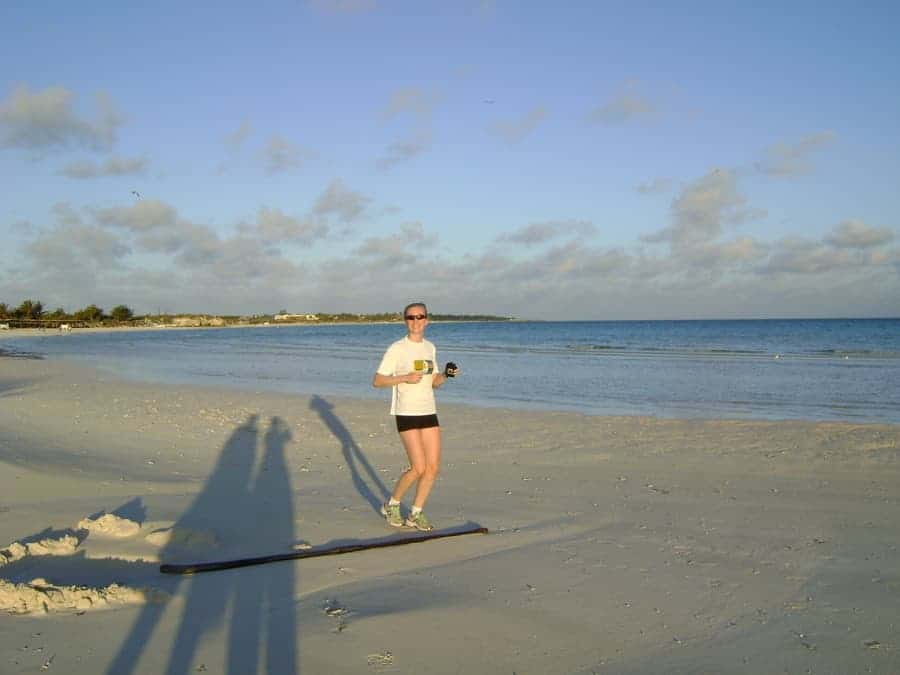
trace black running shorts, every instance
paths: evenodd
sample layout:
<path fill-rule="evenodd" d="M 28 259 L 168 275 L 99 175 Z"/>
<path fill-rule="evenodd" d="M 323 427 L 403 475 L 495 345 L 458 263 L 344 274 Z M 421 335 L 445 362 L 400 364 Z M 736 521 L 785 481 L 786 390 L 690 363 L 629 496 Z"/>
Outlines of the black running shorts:
<path fill-rule="evenodd" d="M 440 425 L 436 414 L 429 415 L 396 415 L 396 424 L 398 432 L 401 432 L 413 429 L 422 429 L 436 427 Z"/>

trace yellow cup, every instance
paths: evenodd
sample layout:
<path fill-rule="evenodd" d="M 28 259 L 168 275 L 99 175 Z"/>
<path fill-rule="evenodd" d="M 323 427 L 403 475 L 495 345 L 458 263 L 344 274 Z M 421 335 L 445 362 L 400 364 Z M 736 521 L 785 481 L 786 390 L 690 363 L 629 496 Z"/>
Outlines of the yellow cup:
<path fill-rule="evenodd" d="M 426 370 L 425 369 L 425 361 L 423 360 L 414 360 L 414 370 L 418 372 Z"/>

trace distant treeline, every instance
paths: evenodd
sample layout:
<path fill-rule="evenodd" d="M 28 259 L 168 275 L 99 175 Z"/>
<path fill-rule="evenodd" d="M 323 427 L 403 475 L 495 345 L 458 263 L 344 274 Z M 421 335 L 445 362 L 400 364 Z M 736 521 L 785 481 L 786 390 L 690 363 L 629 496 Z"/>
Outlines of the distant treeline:
<path fill-rule="evenodd" d="M 107 313 L 99 307 L 93 304 L 71 313 L 60 307 L 50 311 L 46 311 L 42 302 L 30 299 L 24 301 L 14 309 L 5 303 L 0 301 L 0 320 L 7 319 L 34 320 L 48 320 L 52 321 L 69 320 L 91 323 L 116 322 L 129 322 L 135 318 L 132 310 L 125 305 L 118 305 Z"/>
<path fill-rule="evenodd" d="M 75 321 L 95 325 L 186 325 L 209 326 L 236 325 L 259 325 L 271 323 L 344 323 L 399 322 L 404 319 L 399 312 L 366 314 L 346 313 L 288 314 L 284 309 L 277 313 L 246 315 L 181 314 L 160 313 L 145 315 L 135 315 L 132 309 L 124 304 L 115 306 L 108 312 L 94 304 L 70 313 L 61 307 L 48 312 L 41 301 L 27 299 L 14 308 L 0 301 L 0 320 L 41 321 Z M 511 321 L 512 317 L 478 314 L 433 314 L 429 317 L 435 321 Z"/>

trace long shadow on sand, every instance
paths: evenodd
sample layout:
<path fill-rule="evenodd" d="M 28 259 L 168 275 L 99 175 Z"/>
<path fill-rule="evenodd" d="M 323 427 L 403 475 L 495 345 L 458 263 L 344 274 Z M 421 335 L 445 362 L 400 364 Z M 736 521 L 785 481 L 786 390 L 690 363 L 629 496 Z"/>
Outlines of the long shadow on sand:
<path fill-rule="evenodd" d="M 334 405 L 318 395 L 313 395 L 310 402 L 310 408 L 318 413 L 322 420 L 339 442 L 347 465 L 351 472 L 354 486 L 362 497 L 368 502 L 374 511 L 380 515 L 380 508 L 391 494 L 356 442 L 350 432 L 339 418 L 333 412 Z"/>
<path fill-rule="evenodd" d="M 165 673 L 179 675 L 193 672 L 199 648 L 206 634 L 228 626 L 227 672 L 237 674 L 258 673 L 280 674 L 298 672 L 296 619 L 293 598 L 295 586 L 294 565 L 277 565 L 271 567 L 188 577 L 174 577 L 172 595 L 183 590 L 184 607 Z M 243 552 L 286 549 L 294 540 L 294 519 L 292 493 L 285 457 L 285 447 L 291 438 L 288 427 L 280 418 L 272 418 L 263 439 L 263 455 L 257 463 L 258 417 L 254 415 L 232 433 L 202 491 L 175 524 L 175 530 L 230 532 Z M 149 604 L 144 606 L 107 671 L 109 675 L 124 675 L 140 671 L 139 661 L 166 609 L 163 605 Z M 185 562 L 185 554 L 174 539 L 159 552 L 161 562 Z"/>

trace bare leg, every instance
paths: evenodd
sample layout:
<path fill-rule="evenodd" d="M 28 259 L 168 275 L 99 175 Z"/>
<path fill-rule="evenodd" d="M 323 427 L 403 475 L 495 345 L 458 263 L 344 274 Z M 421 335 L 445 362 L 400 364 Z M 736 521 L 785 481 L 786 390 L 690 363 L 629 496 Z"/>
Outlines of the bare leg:
<path fill-rule="evenodd" d="M 421 437 L 421 430 L 417 429 L 400 432 L 400 437 L 407 454 L 410 468 L 399 477 L 391 497 L 399 502 L 409 489 L 424 474 L 425 464 L 424 446 Z"/>
<path fill-rule="evenodd" d="M 436 426 L 421 430 L 421 438 L 424 452 L 425 466 L 424 472 L 418 482 L 414 506 L 423 509 L 438 474 L 440 467 L 442 445 L 440 427 Z"/>
<path fill-rule="evenodd" d="M 399 479 L 391 497 L 400 502 L 403 496 L 414 483 L 418 482 L 414 506 L 422 508 L 428 497 L 439 470 L 441 454 L 441 439 L 439 426 L 426 429 L 416 429 L 400 432 L 400 436 L 409 459 L 410 467 Z"/>

